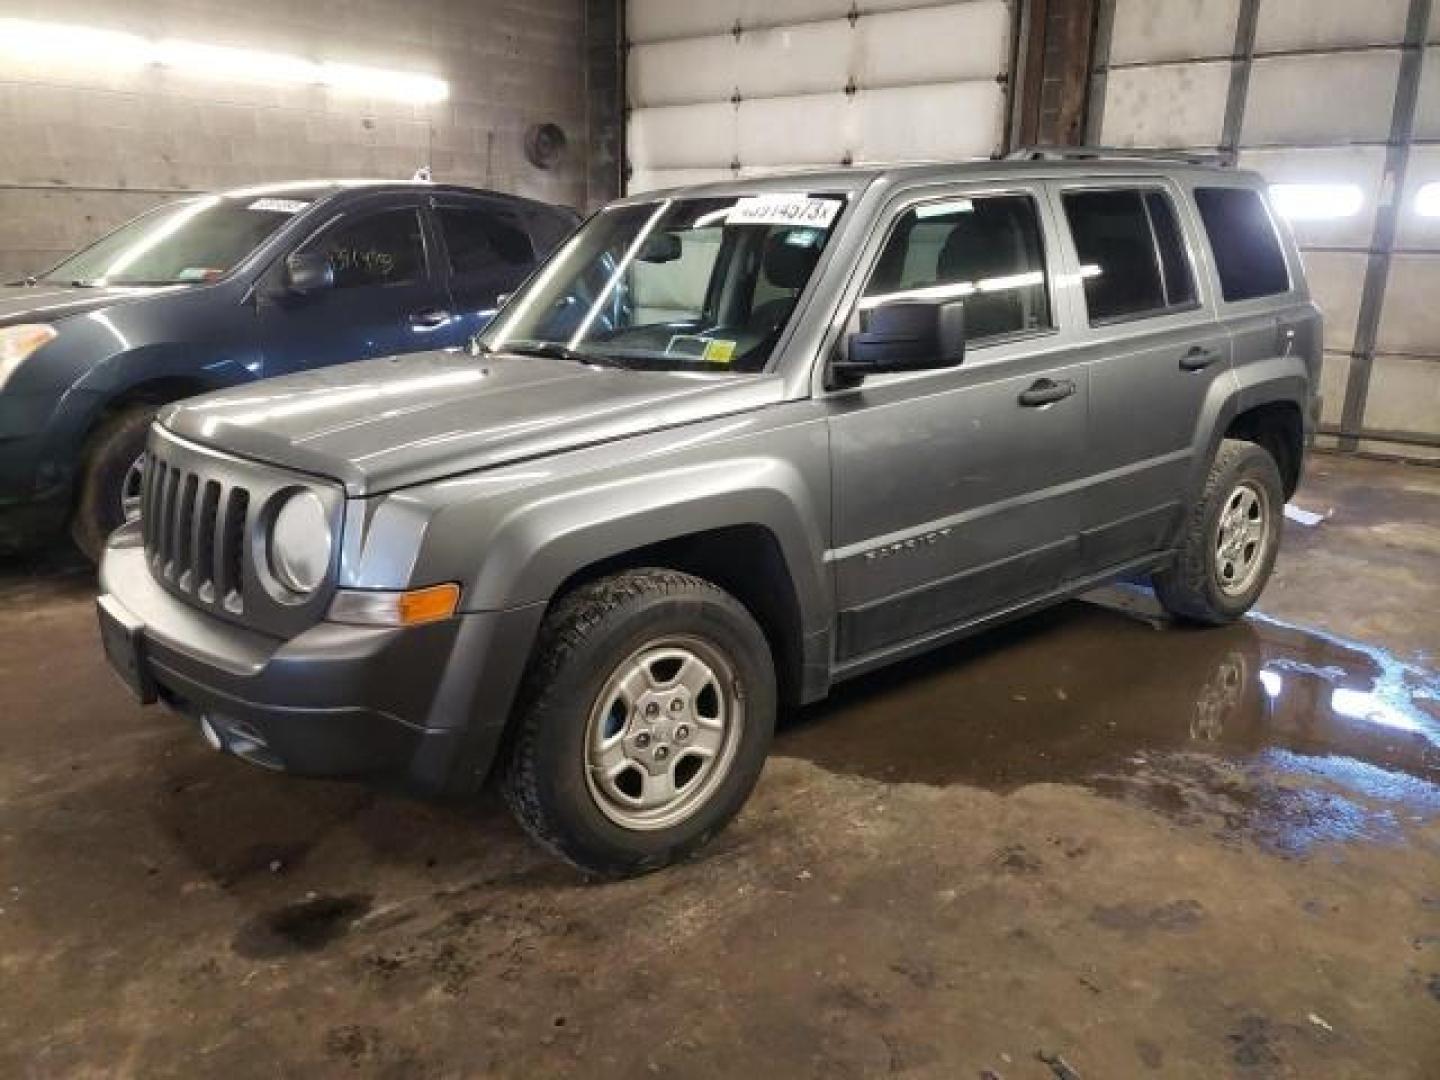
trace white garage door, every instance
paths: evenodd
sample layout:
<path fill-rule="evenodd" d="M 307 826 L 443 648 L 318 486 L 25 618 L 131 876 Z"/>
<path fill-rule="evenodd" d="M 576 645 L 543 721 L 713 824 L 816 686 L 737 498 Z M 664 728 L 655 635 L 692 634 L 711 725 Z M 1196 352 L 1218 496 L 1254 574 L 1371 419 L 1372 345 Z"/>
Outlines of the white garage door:
<path fill-rule="evenodd" d="M 1259 170 L 1271 182 L 1302 247 L 1313 292 L 1326 312 L 1323 440 L 1348 447 L 1440 457 L 1440 253 L 1440 5 L 1423 0 L 1108 0 L 1109 32 L 1102 26 L 1101 50 L 1109 56 L 1097 69 L 1089 140 L 1109 145 L 1235 149 L 1241 165 Z"/>
<path fill-rule="evenodd" d="M 697 4 L 674 0 L 628 0 L 628 101 L 627 154 L 632 170 L 629 191 L 800 167 L 821 167 L 889 160 L 949 159 L 992 155 L 1002 147 L 1006 100 L 1005 79 L 1012 49 L 1010 0 L 966 0 L 927 4 L 911 0 L 712 0 Z"/>

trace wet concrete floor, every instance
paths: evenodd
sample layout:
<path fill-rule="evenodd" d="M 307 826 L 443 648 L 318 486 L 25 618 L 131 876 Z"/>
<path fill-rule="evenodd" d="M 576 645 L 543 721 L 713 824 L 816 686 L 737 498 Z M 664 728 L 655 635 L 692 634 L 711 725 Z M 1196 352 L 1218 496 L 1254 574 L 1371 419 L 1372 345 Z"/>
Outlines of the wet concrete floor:
<path fill-rule="evenodd" d="M 754 802 L 701 859 L 636 882 L 592 886 L 533 850 L 490 795 L 471 808 L 437 807 L 359 785 L 291 781 L 209 753 L 182 722 L 131 704 L 103 665 L 93 633 L 91 576 L 61 556 L 0 571 L 0 1075 L 754 1076 L 1095 1077 L 1440 1076 L 1440 471 L 1319 457 L 1297 501 L 1331 516 L 1313 530 L 1293 526 L 1262 613 L 1226 630 L 1183 630 L 1158 619 L 1148 593 L 1124 585 L 844 686 L 827 702 L 787 717 Z"/>

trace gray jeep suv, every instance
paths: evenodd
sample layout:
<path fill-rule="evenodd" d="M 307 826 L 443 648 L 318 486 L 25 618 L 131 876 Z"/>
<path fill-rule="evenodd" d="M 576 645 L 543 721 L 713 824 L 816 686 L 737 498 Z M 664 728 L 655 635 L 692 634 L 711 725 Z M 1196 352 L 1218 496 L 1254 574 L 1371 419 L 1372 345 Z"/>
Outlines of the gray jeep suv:
<path fill-rule="evenodd" d="M 779 707 L 818 700 L 837 682 L 1125 575 L 1150 574 L 1161 602 L 1180 619 L 1217 624 L 1245 613 L 1267 582 L 1313 418 L 1322 329 L 1291 238 L 1275 222 L 1258 176 L 1190 162 L 1041 154 L 1006 162 L 854 169 L 692 187 L 622 199 L 596 215 L 519 290 L 469 348 L 318 370 L 166 407 L 150 433 L 140 518 L 111 537 L 103 561 L 99 618 L 109 659 L 143 701 L 161 700 L 195 721 L 211 744 L 262 766 L 307 774 L 396 774 L 429 791 L 467 793 L 498 770 L 515 813 L 534 837 L 584 870 L 609 877 L 657 868 L 701 846 L 737 812 L 760 774 Z"/>

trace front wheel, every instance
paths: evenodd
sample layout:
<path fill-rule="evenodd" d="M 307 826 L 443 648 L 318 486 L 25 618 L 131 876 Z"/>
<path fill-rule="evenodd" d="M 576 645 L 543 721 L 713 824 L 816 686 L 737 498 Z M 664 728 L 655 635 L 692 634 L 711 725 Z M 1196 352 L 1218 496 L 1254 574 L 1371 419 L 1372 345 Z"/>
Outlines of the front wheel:
<path fill-rule="evenodd" d="M 624 877 L 660 868 L 694 851 L 718 833 L 740 809 L 760 775 L 773 733 L 776 708 L 775 676 L 766 637 L 744 606 L 715 585 L 690 575 L 660 568 L 625 572 L 583 586 L 560 601 L 544 622 L 524 691 L 504 783 L 506 798 L 519 821 L 534 838 L 585 872 L 605 877 Z"/>
<path fill-rule="evenodd" d="M 1200 499 L 1190 512 L 1174 565 L 1154 575 L 1155 592 L 1163 607 L 1174 617 L 1201 623 L 1220 624 L 1239 618 L 1255 603 L 1269 579 L 1279 547 L 1285 498 L 1277 463 L 1261 445 L 1226 438 L 1215 456 Z"/>
<path fill-rule="evenodd" d="M 139 514 L 140 491 L 143 478 L 143 455 L 149 429 L 157 411 L 154 404 L 136 404 L 119 410 L 102 422 L 87 443 L 79 477 L 79 486 L 71 529 L 76 544 L 92 562 L 98 562 L 109 534 Z"/>

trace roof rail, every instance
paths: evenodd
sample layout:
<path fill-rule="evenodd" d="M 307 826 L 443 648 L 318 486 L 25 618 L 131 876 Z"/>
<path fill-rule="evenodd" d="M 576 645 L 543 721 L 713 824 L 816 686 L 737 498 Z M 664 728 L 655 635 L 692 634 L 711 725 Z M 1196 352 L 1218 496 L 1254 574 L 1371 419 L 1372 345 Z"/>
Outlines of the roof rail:
<path fill-rule="evenodd" d="M 1233 164 L 1233 157 L 1219 150 L 1211 152 L 1153 148 L 1125 148 L 1098 146 L 1067 146 L 1038 145 L 1019 147 L 1006 155 L 1005 160 L 1018 161 L 1089 160 L 1111 159 L 1167 161 L 1201 165 L 1217 165 L 1224 166 Z"/>

